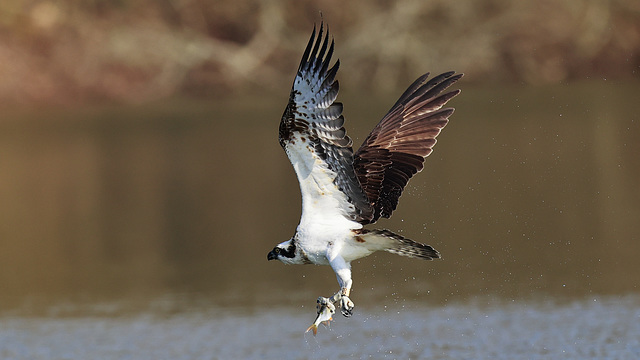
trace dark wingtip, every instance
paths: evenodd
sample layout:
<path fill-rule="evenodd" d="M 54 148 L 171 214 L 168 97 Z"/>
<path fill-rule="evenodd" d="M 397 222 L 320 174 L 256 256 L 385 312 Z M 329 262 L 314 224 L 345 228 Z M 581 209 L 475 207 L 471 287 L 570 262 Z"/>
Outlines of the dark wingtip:
<path fill-rule="evenodd" d="M 324 23 L 322 20 L 318 30 L 315 24 L 310 38 L 299 66 L 299 71 L 309 70 L 315 72 L 324 72 L 328 68 L 334 49 L 334 41 L 332 36 L 330 40 L 330 37 L 328 26 L 325 27 Z"/>
<path fill-rule="evenodd" d="M 302 70 L 306 65 L 308 62 L 312 47 L 314 43 L 316 32 L 316 25 L 314 24 L 313 30 L 311 36 L 303 54 L 301 61 L 299 65 L 298 71 Z"/>
<path fill-rule="evenodd" d="M 448 80 L 451 80 L 452 82 L 453 83 L 457 81 L 463 77 L 464 75 L 464 73 L 460 73 L 450 77 Z M 454 73 L 456 72 L 451 72 Z"/>

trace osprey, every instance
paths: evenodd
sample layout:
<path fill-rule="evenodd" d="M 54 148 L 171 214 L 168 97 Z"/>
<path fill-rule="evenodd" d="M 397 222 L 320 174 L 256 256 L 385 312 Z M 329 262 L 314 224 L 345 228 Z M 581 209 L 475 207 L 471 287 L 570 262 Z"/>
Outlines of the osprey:
<path fill-rule="evenodd" d="M 333 297 L 318 297 L 318 318 L 312 327 L 315 335 L 318 321 L 329 319 L 327 308 L 332 314 L 339 305 L 343 316 L 350 317 L 355 304 L 349 298 L 352 283 L 350 263 L 379 250 L 405 256 L 430 260 L 441 257 L 432 246 L 419 243 L 387 230 L 363 229 L 364 225 L 372 224 L 382 217 L 389 218 L 396 208 L 400 196 L 409 179 L 423 168 L 424 159 L 432 152 L 437 136 L 447 123 L 454 109 L 442 107 L 461 90 L 443 92 L 463 76 L 454 72 L 446 72 L 427 81 L 429 73 L 423 75 L 413 82 L 370 133 L 360 148 L 354 153 L 351 140 L 344 129 L 343 104 L 335 102 L 339 89 L 336 73 L 339 67 L 339 60 L 329 67 L 334 48 L 334 41 L 329 42 L 328 31 L 323 40 L 323 23 L 316 38 L 315 26 L 299 66 L 290 95 L 289 101 L 279 125 L 279 141 L 293 166 L 299 182 L 302 198 L 302 213 L 300 222 L 292 238 L 275 246 L 268 254 L 268 260 L 279 260 L 286 264 L 311 264 L 332 266 L 341 289 Z"/>

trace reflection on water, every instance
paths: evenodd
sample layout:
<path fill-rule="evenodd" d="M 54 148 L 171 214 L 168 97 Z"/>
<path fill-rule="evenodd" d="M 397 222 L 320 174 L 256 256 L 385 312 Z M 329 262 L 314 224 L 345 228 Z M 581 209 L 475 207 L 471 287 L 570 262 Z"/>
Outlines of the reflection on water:
<path fill-rule="evenodd" d="M 299 219 L 300 201 L 295 176 L 276 138 L 278 123 L 286 98 L 265 101 L 212 104 L 176 102 L 143 108 L 21 114 L 2 119 L 0 128 L 0 305 L 5 311 L 55 299 L 93 299 L 97 301 L 154 297 L 168 293 L 197 294 L 223 305 L 248 306 L 285 303 L 313 307 L 316 296 L 333 294 L 337 285 L 331 269 L 311 266 L 290 267 L 266 261 L 266 254 L 273 245 L 290 237 Z M 458 108 L 422 173 L 412 180 L 393 219 L 377 224 L 433 246 L 443 254 L 443 261 L 423 262 L 379 253 L 354 263 L 354 299 L 356 305 L 393 304 L 406 300 L 435 303 L 461 301 L 487 295 L 505 299 L 547 296 L 571 298 L 597 294 L 619 295 L 638 291 L 640 272 L 636 257 L 640 250 L 640 161 L 638 84 L 593 83 L 533 89 L 468 89 L 451 104 Z M 395 98 L 365 104 L 344 95 L 347 128 L 358 144 Z"/>

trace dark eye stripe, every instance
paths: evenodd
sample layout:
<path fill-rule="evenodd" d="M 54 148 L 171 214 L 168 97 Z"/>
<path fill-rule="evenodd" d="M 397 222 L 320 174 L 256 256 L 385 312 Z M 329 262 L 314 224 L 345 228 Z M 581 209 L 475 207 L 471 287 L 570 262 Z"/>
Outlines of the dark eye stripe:
<path fill-rule="evenodd" d="M 295 243 L 292 243 L 286 250 L 284 249 L 280 249 L 280 254 L 285 257 L 289 258 L 293 258 L 295 257 L 295 253 L 296 247 Z"/>

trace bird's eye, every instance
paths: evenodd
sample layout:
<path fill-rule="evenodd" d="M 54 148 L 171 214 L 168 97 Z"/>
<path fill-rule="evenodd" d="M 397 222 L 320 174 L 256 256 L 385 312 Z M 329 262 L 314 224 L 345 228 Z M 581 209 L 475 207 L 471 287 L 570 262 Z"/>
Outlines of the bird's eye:
<path fill-rule="evenodd" d="M 276 254 L 279 254 L 281 250 L 280 248 L 275 248 L 274 250 Z"/>

